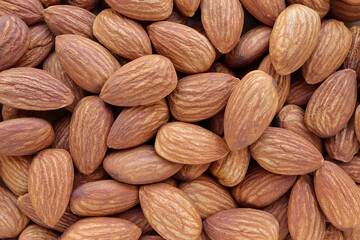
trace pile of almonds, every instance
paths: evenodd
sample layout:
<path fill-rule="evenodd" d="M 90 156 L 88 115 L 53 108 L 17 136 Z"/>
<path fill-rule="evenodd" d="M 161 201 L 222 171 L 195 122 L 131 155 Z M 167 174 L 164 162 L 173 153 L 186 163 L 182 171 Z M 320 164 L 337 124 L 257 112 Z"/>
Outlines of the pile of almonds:
<path fill-rule="evenodd" d="M 79 239 L 142 240 L 360 240 L 360 144 L 360 108 L 357 103 L 357 91 L 360 80 L 360 27 L 353 22 L 360 21 L 360 0 L 220 0 L 0 0 L 0 161 L 0 239 L 17 238 L 21 240 L 75 240 Z"/>

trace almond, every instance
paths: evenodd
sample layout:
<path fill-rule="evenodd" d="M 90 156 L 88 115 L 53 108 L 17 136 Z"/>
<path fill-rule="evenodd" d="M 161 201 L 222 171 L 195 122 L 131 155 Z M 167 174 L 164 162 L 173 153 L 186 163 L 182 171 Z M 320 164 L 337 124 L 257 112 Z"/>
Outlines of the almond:
<path fill-rule="evenodd" d="M 310 99 L 306 108 L 304 121 L 307 127 L 319 137 L 326 138 L 336 135 L 340 130 L 344 128 L 347 123 L 350 119 L 354 111 L 356 102 L 357 90 L 356 72 L 350 69 L 344 69 L 336 72 L 329 77 L 319 86 Z"/>
<path fill-rule="evenodd" d="M 140 237 L 139 240 L 163 240 L 165 239 L 160 236 L 154 235 L 144 235 Z"/>
<path fill-rule="evenodd" d="M 39 151 L 52 145 L 54 138 L 54 132 L 51 124 L 46 121 L 42 119 L 36 118 L 19 118 L 15 119 L 0 122 L 0 155 L 17 156 L 34 154 Z"/>
<path fill-rule="evenodd" d="M 322 239 L 325 240 L 342 240 L 344 239 L 343 235 L 340 230 L 331 225 L 327 226 L 324 238 Z"/>
<path fill-rule="evenodd" d="M 21 18 L 27 25 L 31 25 L 38 22 L 42 19 L 42 14 L 41 14 L 44 8 L 39 0 L 17 1 L 19 0 L 2 0 L 0 3 L 0 15 L 4 15 L 7 14 L 11 15 L 15 15 Z"/>
<path fill-rule="evenodd" d="M 175 178 L 182 181 L 190 181 L 195 179 L 202 175 L 208 169 L 210 165 L 210 163 L 206 163 L 208 164 L 192 164 L 194 165 L 188 164 L 184 165 L 174 176 L 174 178 Z"/>
<path fill-rule="evenodd" d="M 193 17 L 200 4 L 200 0 L 174 0 L 175 7 L 178 9 L 181 14 L 187 17 Z"/>
<path fill-rule="evenodd" d="M 321 82 L 333 73 L 341 66 L 349 52 L 351 46 L 352 40 L 352 35 L 348 28 L 343 24 L 345 23 L 332 19 L 327 19 L 329 20 L 324 20 L 322 24 L 318 42 L 313 52 L 302 68 L 302 73 L 307 83 L 311 84 L 315 84 Z M 333 59 L 332 61 L 324 60 L 326 59 Z"/>
<path fill-rule="evenodd" d="M 179 189 L 185 192 L 194 203 L 198 210 L 201 217 L 205 219 L 217 213 L 227 209 L 236 208 L 238 204 L 236 204 L 228 190 L 223 187 L 210 177 L 203 175 L 191 181 L 187 182 L 183 182 L 179 184 Z"/>
<path fill-rule="evenodd" d="M 287 1 L 291 4 L 301 4 L 313 9 L 314 10 L 319 14 L 322 19 L 329 11 L 330 9 L 330 0 L 289 0 Z"/>
<path fill-rule="evenodd" d="M 99 41 L 111 51 L 115 53 L 124 58 L 132 60 L 146 55 L 152 54 L 152 50 L 151 43 L 149 37 L 146 32 L 141 25 L 137 22 L 133 20 L 123 16 L 115 11 L 111 9 L 106 9 L 101 12 L 97 16 L 94 22 L 93 28 L 94 34 Z"/>
<path fill-rule="evenodd" d="M 170 15 L 166 20 L 167 21 L 168 21 L 181 24 L 186 25 L 187 25 L 187 17 L 184 16 L 174 9 Z M 195 0 L 196 1 L 200 2 L 201 1 Z"/>
<path fill-rule="evenodd" d="M 96 170 L 89 175 L 86 175 L 79 172 L 76 172 L 74 178 L 74 189 L 81 185 L 82 185 L 89 182 L 93 182 L 99 180 L 104 180 L 110 178 L 108 174 L 102 165 L 100 165 Z"/>
<path fill-rule="evenodd" d="M 236 151 L 245 148 L 257 140 L 270 124 L 275 114 L 278 102 L 278 97 L 273 78 L 269 75 L 262 71 L 252 71 L 243 78 L 231 94 L 225 110 L 224 125 L 224 133 L 225 139 L 231 151 Z"/>
<path fill-rule="evenodd" d="M 360 26 L 354 26 L 350 28 L 350 32 L 352 33 L 352 44 L 350 48 L 349 52 L 344 62 L 343 67 L 346 68 L 350 68 L 357 72 L 358 80 L 360 79 L 360 54 L 359 56 L 360 50 Z"/>
<path fill-rule="evenodd" d="M 138 194 L 138 187 L 118 182 L 114 180 L 100 180 L 98 181 L 90 182 L 79 186 L 72 192 L 70 201 L 70 205 L 71 211 L 77 215 L 82 216 L 104 216 L 111 215 L 125 211 L 133 207 L 139 203 Z"/>
<path fill-rule="evenodd" d="M 141 234 L 141 229 L 134 224 L 126 220 L 117 218 L 109 217 L 94 217 L 92 218 L 85 218 L 78 221 L 67 230 L 61 237 L 62 240 L 75 240 L 85 238 L 89 240 L 102 239 L 122 240 L 133 239 L 138 239 Z"/>
<path fill-rule="evenodd" d="M 239 80 L 231 75 L 222 73 L 204 73 L 200 74 L 196 74 L 188 76 L 179 80 L 178 84 L 173 92 L 168 96 L 169 107 L 173 117 L 180 121 L 187 122 L 195 122 L 207 119 L 213 116 L 224 108 L 232 91 L 239 82 Z"/>
<path fill-rule="evenodd" d="M 147 55 L 149 56 L 144 56 L 127 63 L 108 78 L 101 91 L 100 97 L 107 103 L 118 106 L 133 106 L 151 104 L 162 99 L 171 93 L 175 88 L 177 84 L 177 78 L 175 68 L 169 59 L 160 55 Z"/>
<path fill-rule="evenodd" d="M 171 122 L 173 123 L 168 123 L 161 127 L 157 134 L 155 142 L 155 150 L 160 156 L 172 162 L 186 164 L 206 164 L 220 159 L 226 156 L 229 150 L 225 142 L 217 135 L 208 130 L 196 125 L 187 123 L 177 122 Z"/>
<path fill-rule="evenodd" d="M 299 178 L 293 187 L 291 191 L 288 208 L 288 223 L 289 231 L 293 239 L 323 239 L 325 234 L 325 218 L 323 214 L 320 210 L 317 202 L 313 185 L 311 177 L 304 175 L 299 177 Z"/>
<path fill-rule="evenodd" d="M 25 53 L 30 43 L 30 32 L 28 27 L 19 17 L 10 15 L 5 15 L 0 17 L 0 24 L 2 27 L 2 34 L 0 40 L 0 48 L 2 49 L 0 53 L 0 71 L 4 70 L 13 66 Z M 1 12 L 1 5 L 5 3 L 0 3 L 0 14 Z"/>
<path fill-rule="evenodd" d="M 358 229 L 355 230 L 351 232 L 345 232 L 343 233 L 344 237 L 345 240 L 354 240 L 359 239 L 360 235 L 360 230 Z"/>
<path fill-rule="evenodd" d="M 227 54 L 226 55 L 224 60 L 227 65 L 234 68 L 241 68 L 246 67 L 254 63 L 267 53 L 269 49 L 269 42 L 272 29 L 269 27 L 262 25 L 254 28 L 245 33 L 240 39 L 240 40 L 237 44 L 232 51 Z"/>
<path fill-rule="evenodd" d="M 241 3 L 237 0 L 201 0 L 201 19 L 202 23 L 207 35 L 214 46 L 216 48 L 222 53 L 227 53 L 231 51 L 236 45 L 239 42 L 243 27 L 244 23 L 244 14 L 243 9 Z"/>
<path fill-rule="evenodd" d="M 288 175 L 303 175 L 311 172 L 321 167 L 324 160 L 322 155 L 315 147 L 315 146 L 303 137 L 286 129 L 281 128 L 269 127 L 259 139 L 258 141 L 251 145 L 250 150 L 253 158 L 264 168 L 272 173 Z"/>
<path fill-rule="evenodd" d="M 228 66 L 223 63 L 216 61 L 218 62 L 214 62 L 214 63 L 208 71 L 209 72 L 223 73 L 232 75 L 232 76 L 236 77 L 236 76 L 233 70 L 228 67 Z"/>
<path fill-rule="evenodd" d="M 346 22 L 359 21 L 360 19 L 360 5 L 358 1 L 356 1 L 357 5 L 350 4 L 343 0 L 330 0 L 331 8 L 329 14 L 332 17 Z"/>
<path fill-rule="evenodd" d="M 223 110 L 217 113 L 217 114 L 210 118 L 206 120 L 205 121 L 204 123 L 206 128 L 220 136 L 223 135 L 224 131 L 224 117 L 225 109 L 223 109 Z"/>
<path fill-rule="evenodd" d="M 246 239 L 269 240 L 277 240 L 279 235 L 279 225 L 277 221 L 274 216 L 269 213 L 259 210 L 247 208 L 238 208 L 236 209 L 231 209 L 220 212 L 208 218 L 204 222 L 204 229 L 206 233 L 211 239 L 234 240 Z"/>
<path fill-rule="evenodd" d="M 68 75 L 82 88 L 93 93 L 99 93 L 104 83 L 115 71 L 119 69 L 120 65 L 114 56 L 109 51 L 99 44 L 91 40 L 81 36 L 69 34 L 57 35 L 55 44 L 56 52 L 62 66 Z"/>
<path fill-rule="evenodd" d="M 298 71 L 291 75 L 292 77 L 291 81 L 290 90 L 286 100 L 286 103 L 301 106 L 305 106 L 308 102 L 311 97 L 320 84 L 316 84 L 312 85 L 308 84 L 302 76 L 300 71 Z"/>
<path fill-rule="evenodd" d="M 54 142 L 52 146 L 54 148 L 58 148 L 70 151 L 69 144 L 69 133 L 70 129 L 71 115 L 65 115 L 65 116 L 59 119 L 53 126 L 55 134 L 55 138 Z"/>
<path fill-rule="evenodd" d="M 34 225 L 30 225 L 23 230 L 19 237 L 19 240 L 30 240 L 34 239 L 41 240 L 56 240 L 60 237 L 56 233 L 50 230 L 40 226 L 36 225 L 32 224 Z"/>
<path fill-rule="evenodd" d="M 6 156 L 0 155 L 0 175 L 2 180 L 6 185 L 15 195 L 19 196 L 24 194 L 28 192 L 28 179 L 29 169 L 32 159 L 31 157 L 27 156 L 20 156 L 16 157 Z"/>
<path fill-rule="evenodd" d="M 142 234 L 148 234 L 154 231 L 149 223 L 145 217 L 140 207 L 135 207 L 122 213 L 116 215 L 116 217 L 127 220 L 137 225 L 142 230 Z"/>
<path fill-rule="evenodd" d="M 71 91 L 63 82 L 53 75 L 43 70 L 32 68 L 20 67 L 10 69 L 0 72 L 0 102 L 6 105 L 16 108 L 27 110 L 39 110 L 41 111 L 58 109 L 69 105 L 73 102 L 74 97 Z M 30 91 L 32 95 L 28 95 Z"/>
<path fill-rule="evenodd" d="M 164 21 L 154 23 L 148 26 L 148 32 L 155 49 L 158 53 L 167 57 L 171 60 L 177 70 L 189 74 L 200 73 L 208 70 L 211 66 L 215 59 L 215 50 L 207 38 L 195 30 L 185 25 Z"/>
<path fill-rule="evenodd" d="M 294 4 L 285 9 L 276 20 L 270 39 L 270 44 L 269 48 L 271 60 L 277 73 L 281 75 L 286 75 L 294 72 L 300 68 L 308 59 L 317 45 L 321 27 L 321 20 L 318 13 L 306 6 L 298 4 Z"/>
<path fill-rule="evenodd" d="M 357 105 L 354 116 L 355 132 L 358 139 L 360 142 L 360 107 L 358 106 Z"/>
<path fill-rule="evenodd" d="M 335 163 L 345 171 L 356 183 L 360 183 L 360 156 L 356 155 L 348 162 L 340 162 L 336 161 Z"/>
<path fill-rule="evenodd" d="M 74 164 L 81 173 L 88 175 L 97 169 L 103 160 L 107 150 L 106 139 L 110 130 L 114 117 L 111 109 L 97 96 L 90 96 L 81 100 L 74 110 L 70 125 L 69 142 L 70 152 L 73 158 Z"/>
<path fill-rule="evenodd" d="M 360 191 L 352 179 L 347 175 L 345 171 L 335 164 L 327 161 L 325 161 L 322 167 L 316 171 L 314 178 L 314 185 L 317 199 L 322 210 L 328 220 L 337 228 L 343 231 L 350 231 L 359 228 L 360 220 L 360 204 L 358 200 L 360 197 Z"/>
<path fill-rule="evenodd" d="M 193 202 L 184 192 L 179 189 L 163 183 L 156 183 L 158 184 L 144 185 L 140 188 L 139 194 L 141 207 L 146 218 L 150 224 L 160 235 L 166 239 L 181 240 L 179 239 L 193 240 L 197 239 L 201 234 L 202 226 L 201 218 L 196 207 Z"/>
<path fill-rule="evenodd" d="M 232 187 L 238 185 L 244 178 L 247 172 L 250 160 L 250 153 L 247 147 L 238 151 L 230 152 L 226 157 L 222 159 L 212 163 L 210 169 L 211 173 L 217 180 L 221 185 L 228 187 Z"/>
<path fill-rule="evenodd" d="M 48 117 L 48 112 L 46 111 L 38 111 L 24 110 L 11 107 L 7 105 L 3 105 L 1 112 L 3 120 L 8 120 L 18 118 L 24 118 L 35 117 L 45 119 Z"/>
<path fill-rule="evenodd" d="M 154 136 L 155 136 L 158 129 L 169 120 L 169 110 L 167 104 L 165 100 L 161 100 L 151 105 L 141 106 L 137 106 L 129 108 L 124 108 L 116 119 L 111 128 L 107 139 L 107 143 L 108 147 L 115 149 L 123 149 L 132 147 L 137 146 L 144 143 L 149 140 Z"/>
<path fill-rule="evenodd" d="M 48 6 L 60 4 L 60 1 L 62 0 L 40 0 L 45 7 L 50 7 Z"/>
<path fill-rule="evenodd" d="M 258 208 L 266 206 L 274 202 L 287 192 L 292 186 L 296 180 L 296 176 L 289 176 L 274 174 L 267 171 L 259 167 L 256 167 L 248 172 L 246 176 L 243 181 L 232 189 L 232 194 L 237 203 L 244 206 L 250 206 Z"/>
<path fill-rule="evenodd" d="M 100 1 L 101 0 L 65 0 L 66 4 L 67 4 L 83 8 L 89 10 L 91 10 L 97 6 Z M 103 2 L 102 0 L 101 2 Z"/>

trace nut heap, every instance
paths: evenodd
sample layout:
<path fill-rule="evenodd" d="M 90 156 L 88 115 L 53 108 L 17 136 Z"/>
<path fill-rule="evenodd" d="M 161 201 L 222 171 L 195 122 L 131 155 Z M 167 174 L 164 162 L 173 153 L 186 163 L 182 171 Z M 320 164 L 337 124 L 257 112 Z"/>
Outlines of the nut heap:
<path fill-rule="evenodd" d="M 357 90 L 360 79 L 360 27 L 353 23 L 360 20 L 360 0 L 219 0 L 63 0 L 33 0 L 0 0 L 0 101 L 1 105 L 0 142 L 0 238 L 37 239 L 172 240 L 360 240 L 360 152 L 360 109 L 357 105 Z"/>

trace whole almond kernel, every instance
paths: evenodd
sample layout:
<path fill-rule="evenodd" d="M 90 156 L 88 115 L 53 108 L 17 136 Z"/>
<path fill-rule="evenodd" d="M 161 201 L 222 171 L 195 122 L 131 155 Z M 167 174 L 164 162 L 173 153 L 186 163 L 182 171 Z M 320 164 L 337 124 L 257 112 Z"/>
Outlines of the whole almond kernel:
<path fill-rule="evenodd" d="M 79 216 L 104 216 L 116 214 L 127 210 L 133 207 L 139 203 L 138 192 L 138 187 L 118 182 L 114 180 L 100 180 L 98 181 L 90 182 L 79 186 L 72 192 L 70 202 L 70 207 L 72 212 Z"/>
<path fill-rule="evenodd" d="M 303 137 L 286 129 L 273 127 L 269 127 L 259 139 L 255 143 L 250 146 L 251 155 L 262 167 L 269 171 L 277 174 L 292 175 L 302 175 L 307 174 L 321 167 L 323 163 L 324 159 L 320 152 L 315 147 L 315 146 Z"/>
<path fill-rule="evenodd" d="M 357 90 L 356 72 L 350 69 L 344 69 L 336 72 L 329 77 L 319 86 L 310 99 L 306 108 L 304 121 L 309 130 L 316 134 L 318 137 L 326 138 L 334 136 L 342 129 L 343 129 L 350 119 L 354 111 L 356 102 Z"/>
<path fill-rule="evenodd" d="M 65 116 L 58 120 L 53 126 L 55 134 L 55 138 L 54 142 L 52 146 L 54 148 L 58 148 L 70 151 L 69 144 L 69 133 L 70 129 L 71 115 L 65 115 Z"/>
<path fill-rule="evenodd" d="M 29 195 L 33 206 L 38 217 L 46 224 L 53 227 L 57 224 L 67 208 L 73 186 L 74 174 L 74 170 L 72 160 L 70 154 L 66 151 L 62 149 L 47 149 L 38 153 L 34 158 L 30 166 L 29 173 Z"/>
<path fill-rule="evenodd" d="M 317 12 L 320 16 L 322 18 L 329 12 L 330 8 L 330 0 L 289 0 L 287 1 L 291 4 L 301 4 L 311 8 Z"/>
<path fill-rule="evenodd" d="M 171 122 L 173 123 L 168 123 L 161 127 L 157 134 L 155 142 L 155 149 L 157 153 L 164 158 L 172 162 L 186 164 L 206 164 L 220 159 L 226 156 L 229 150 L 225 142 L 222 138 L 208 130 L 196 125 L 187 123 L 177 122 Z"/>
<path fill-rule="evenodd" d="M 120 65 L 114 56 L 109 51 L 99 44 L 91 40 L 81 36 L 69 34 L 56 36 L 55 45 L 56 53 L 62 66 L 71 79 L 75 81 L 81 88 L 93 93 L 99 93 L 106 80 L 117 70 L 120 68 Z"/>
<path fill-rule="evenodd" d="M 356 183 L 360 183 L 360 156 L 356 155 L 348 162 L 341 162 L 337 161 L 333 163 L 335 163 L 345 171 Z"/>
<path fill-rule="evenodd" d="M 290 176 L 274 174 L 267 171 L 259 167 L 256 167 L 248 172 L 246 176 L 243 181 L 232 189 L 232 194 L 234 198 L 239 205 L 249 206 L 257 208 L 264 207 L 274 202 L 287 192 L 292 186 L 296 180 L 296 176 Z"/>
<path fill-rule="evenodd" d="M 93 29 L 95 37 L 105 46 L 110 50 L 115 53 L 124 58 L 132 60 L 140 57 L 146 55 L 152 54 L 152 50 L 151 43 L 149 37 L 146 32 L 141 25 L 137 22 L 133 20 L 123 16 L 114 10 L 110 9 L 105 9 L 97 15 L 93 25 Z"/>
<path fill-rule="evenodd" d="M 181 14 L 187 17 L 193 17 L 200 4 L 200 0 L 174 0 L 174 4 L 175 6 Z"/>
<path fill-rule="evenodd" d="M 277 73 L 281 75 L 287 75 L 299 69 L 308 59 L 317 45 L 321 27 L 321 20 L 319 14 L 310 8 L 299 4 L 294 4 L 285 9 L 277 18 L 270 37 L 270 44 L 269 48 L 271 60 Z"/>
<path fill-rule="evenodd" d="M 263 23 L 267 25 L 272 26 L 274 25 L 275 21 L 281 12 L 286 8 L 285 1 L 286 0 L 267 0 L 259 2 L 250 0 L 241 0 L 241 2 L 244 6 L 249 12 L 253 16 L 257 19 Z"/>
<path fill-rule="evenodd" d="M 350 49 L 352 41 L 352 35 L 348 28 L 344 24 L 344 23 L 333 19 L 329 19 L 323 21 L 317 45 L 311 55 L 302 68 L 302 74 L 308 84 L 315 84 L 323 81 L 340 67 L 344 61 Z"/>
<path fill-rule="evenodd" d="M 44 8 L 43 7 L 40 1 L 41 0 L 29 0 L 25 1 L 11 0 L 2 0 L 0 3 L 0 15 L 4 15 L 7 14 L 11 15 L 15 15 L 21 18 L 27 25 L 31 25 L 38 22 L 42 19 L 42 14 L 41 14 Z"/>
<path fill-rule="evenodd" d="M 325 161 L 322 167 L 315 172 L 314 181 L 316 196 L 320 206 L 327 219 L 337 228 L 343 231 L 350 231 L 359 228 L 360 220 L 360 202 L 357 200 L 360 199 L 360 192 L 354 181 L 347 175 L 345 171 L 335 164 L 331 162 Z"/>
<path fill-rule="evenodd" d="M 232 91 L 240 81 L 236 78 L 229 74 L 219 73 L 203 73 L 201 74 L 196 74 L 185 77 L 179 80 L 178 84 L 173 92 L 168 97 L 169 106 L 172 116 L 179 121 L 188 122 L 195 122 L 207 119 L 213 116 L 224 108 Z"/>
<path fill-rule="evenodd" d="M 89 240 L 104 239 L 120 240 L 135 239 L 139 239 L 141 233 L 141 229 L 134 224 L 126 220 L 117 218 L 109 217 L 94 217 L 90 218 L 85 218 L 78 221 L 70 227 L 67 230 L 61 237 L 62 240 L 76 240 L 85 238 Z"/>
<path fill-rule="evenodd" d="M 237 206 L 231 195 L 228 190 L 223 187 L 210 177 L 203 175 L 191 181 L 187 182 L 183 182 L 179 184 L 179 188 L 187 194 L 193 201 L 199 212 L 200 215 L 204 220 L 212 215 L 227 209 L 236 208 Z"/>
<path fill-rule="evenodd" d="M 305 106 L 308 102 L 311 97 L 320 84 L 315 84 L 313 85 L 306 83 L 305 79 L 301 76 L 301 72 L 300 70 L 291 75 L 291 81 L 290 90 L 286 100 L 287 105 L 288 104 L 292 104 L 300 106 Z"/>
<path fill-rule="evenodd" d="M 222 53 L 227 53 L 231 51 L 236 45 L 239 42 L 243 27 L 244 23 L 244 14 L 242 6 L 239 0 L 201 0 L 201 20 L 207 35 L 214 46 L 216 48 Z"/>
<path fill-rule="evenodd" d="M 2 33 L 0 39 L 0 48 L 2 49 L 0 53 L 0 71 L 4 70 L 13 66 L 25 53 L 30 43 L 30 32 L 28 27 L 19 17 L 11 15 L 4 15 L 0 17 L 0 24 L 2 27 L 1 31 Z M 1 11 L 1 3 L 0 4 L 0 13 Z"/>
<path fill-rule="evenodd" d="M 13 68 L 0 72 L 0 102 L 6 105 L 16 108 L 27 110 L 37 110 L 42 111 L 58 109 L 69 105 L 73 102 L 74 96 L 71 91 L 63 82 L 53 75 L 43 70 L 25 67 L 21 67 L 17 68 Z"/>
<path fill-rule="evenodd" d="M 34 154 L 39 151 L 52 145 L 54 138 L 54 132 L 51 124 L 46 121 L 42 119 L 36 118 L 18 118 L 15 119 L 4 121 L 0 123 L 0 155 L 16 156 L 29 155 Z"/>
<path fill-rule="evenodd" d="M 166 239 L 181 240 L 179 239 L 196 240 L 200 236 L 202 228 L 201 218 L 196 207 L 193 202 L 184 192 L 179 189 L 163 183 L 156 183 L 158 184 L 144 185 L 140 188 L 139 195 L 141 207 L 146 218 L 157 233 Z"/>
<path fill-rule="evenodd" d="M 322 239 L 325 240 L 343 240 L 344 238 L 344 237 L 341 231 L 330 224 L 331 225 L 327 226 L 324 238 Z"/>
<path fill-rule="evenodd" d="M 57 240 L 59 237 L 59 235 L 54 232 L 50 230 L 45 228 L 38 225 L 32 224 L 25 228 L 19 236 L 19 240 L 30 240 L 34 239 L 41 240 Z"/>
<path fill-rule="evenodd" d="M 101 89 L 100 97 L 107 103 L 118 106 L 133 106 L 151 104 L 162 99 L 171 93 L 175 88 L 177 84 L 177 78 L 175 69 L 171 61 L 166 57 L 159 55 L 148 55 L 136 59 L 128 63 L 123 66 L 113 74 L 109 78 Z"/>
<path fill-rule="evenodd" d="M 142 207 L 136 206 L 136 207 L 116 215 L 116 217 L 127 220 L 137 225 L 142 230 L 142 234 L 149 234 L 155 231 L 153 229 L 145 217 L 141 208 Z"/>
<path fill-rule="evenodd" d="M 147 145 L 142 145 L 134 148 L 110 153 L 104 158 L 103 165 L 105 169 L 109 174 L 113 178 L 118 181 L 130 184 L 144 184 L 155 183 L 166 179 L 172 176 L 181 169 L 183 165 L 170 162 L 157 155 L 153 146 Z"/>
<path fill-rule="evenodd" d="M 0 210 L 1 208 L 0 215 L 0 238 L 14 238 L 18 236 L 21 232 L 28 224 L 29 220 L 16 205 L 16 196 L 3 186 L 0 186 Z"/>
<path fill-rule="evenodd" d="M 299 178 L 293 187 L 291 191 L 288 208 L 288 220 L 289 232 L 293 239 L 323 239 L 325 234 L 325 218 L 319 207 L 317 202 L 313 185 L 311 177 L 304 175 L 299 177 Z"/>
<path fill-rule="evenodd" d="M 252 71 L 243 78 L 231 94 L 225 109 L 224 126 L 224 133 L 225 139 L 231 151 L 236 151 L 245 148 L 257 140 L 270 124 L 275 114 L 278 103 L 278 97 L 274 83 L 274 79 L 269 75 L 262 71 Z"/>
<path fill-rule="evenodd" d="M 148 26 L 148 32 L 153 45 L 158 53 L 167 57 L 171 60 L 177 70 L 189 74 L 200 73 L 208 70 L 211 66 L 215 59 L 215 50 L 207 38 L 197 31 L 185 25 L 164 21 L 154 23 Z M 190 48 L 192 52 L 188 52 Z"/>
<path fill-rule="evenodd" d="M 208 164 L 187 164 L 182 167 L 174 176 L 174 178 L 175 178 L 182 181 L 190 181 L 195 179 L 199 177 L 205 172 L 206 172 L 210 165 L 210 163 L 206 163 Z"/>
<path fill-rule="evenodd" d="M 45 119 L 48 117 L 48 112 L 46 111 L 38 111 L 24 110 L 11 107 L 7 105 L 3 105 L 2 108 L 1 112 L 3 121 L 13 119 L 18 118 L 35 117 Z"/>
<path fill-rule="evenodd" d="M 112 111 L 98 96 L 90 96 L 81 100 L 74 110 L 70 125 L 69 142 L 70 152 L 73 158 L 74 164 L 81 173 L 88 175 L 97 169 L 103 160 L 107 150 L 106 140 L 114 118 Z"/>
<path fill-rule="evenodd" d="M 330 0 L 331 9 L 330 10 L 329 14 L 330 16 L 339 20 L 347 22 L 358 21 L 360 20 L 360 5 L 358 1 L 357 4 L 350 4 L 343 0 Z"/>
<path fill-rule="evenodd" d="M 234 240 L 248 240 L 252 239 L 263 240 L 277 240 L 279 235 L 279 225 L 275 217 L 269 213 L 259 210 L 247 208 L 238 208 L 234 209 L 231 209 L 220 212 L 206 219 L 203 224 L 205 232 L 211 239 Z"/>
<path fill-rule="evenodd" d="M 350 48 L 349 52 L 343 64 L 343 67 L 346 68 L 350 68 L 357 72 L 358 80 L 360 79 L 360 53 L 360 26 L 354 26 L 350 28 L 350 32 L 352 33 L 352 44 Z"/>
<path fill-rule="evenodd" d="M 83 8 L 87 10 L 91 10 L 96 7 L 100 0 L 65 0 L 66 4 L 67 4 Z"/>

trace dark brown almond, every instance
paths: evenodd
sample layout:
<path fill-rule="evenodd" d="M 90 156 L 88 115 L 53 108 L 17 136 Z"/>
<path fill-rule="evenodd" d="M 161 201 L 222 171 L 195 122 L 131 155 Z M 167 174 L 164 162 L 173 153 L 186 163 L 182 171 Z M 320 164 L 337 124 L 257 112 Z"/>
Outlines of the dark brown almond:
<path fill-rule="evenodd" d="M 167 21 L 168 21 L 181 24 L 186 25 L 187 25 L 187 17 L 184 16 L 174 9 L 170 15 L 166 20 Z M 194 0 L 197 1 L 199 0 Z"/>
<path fill-rule="evenodd" d="M 105 1 L 95 0 L 65 0 L 66 4 L 67 4 L 83 8 L 88 10 L 92 10 L 93 9 L 97 6 L 99 2 L 106 4 Z"/>
<path fill-rule="evenodd" d="M 345 171 L 356 183 L 360 183 L 360 156 L 356 155 L 348 162 L 342 162 L 336 161 L 335 163 Z"/>
<path fill-rule="evenodd" d="M 292 76 L 289 94 L 288 95 L 286 101 L 287 104 L 292 104 L 300 106 L 305 106 L 308 102 L 311 97 L 320 84 L 315 84 L 313 85 L 306 83 L 305 79 L 301 76 L 301 71 L 298 71 L 291 75 Z"/>
<path fill-rule="evenodd" d="M 350 68 L 356 71 L 357 75 L 358 83 L 360 79 L 360 26 L 354 26 L 350 28 L 350 32 L 352 33 L 352 44 L 348 54 L 344 62 L 343 67 L 346 68 Z"/>
<path fill-rule="evenodd" d="M 57 121 L 53 126 L 55 134 L 55 138 L 54 142 L 52 146 L 54 148 L 58 148 L 70 151 L 69 144 L 69 133 L 70 129 L 71 115 L 67 114 L 69 115 L 66 115 Z"/>
<path fill-rule="evenodd" d="M 317 12 L 318 12 L 321 18 L 322 18 L 329 12 L 330 8 L 330 0 L 289 0 L 287 1 L 291 4 L 301 4 L 309 7 L 313 9 Z"/>
<path fill-rule="evenodd" d="M 217 114 L 210 118 L 206 120 L 205 121 L 204 123 L 206 128 L 220 136 L 223 135 L 224 131 L 224 117 L 225 109 L 223 109 L 223 110 L 217 113 Z"/>
<path fill-rule="evenodd" d="M 226 65 L 225 64 L 218 61 L 216 61 L 211 67 L 208 71 L 209 72 L 223 73 L 232 75 L 232 76 L 236 77 L 236 76 L 233 70 L 231 69 Z"/>
<path fill-rule="evenodd" d="M 109 178 L 111 178 L 110 177 L 101 164 L 96 170 L 89 175 L 86 175 L 79 172 L 76 172 L 74 178 L 74 189 L 83 184 L 100 180 L 105 180 Z"/>
<path fill-rule="evenodd" d="M 326 229 L 325 235 L 323 239 L 324 240 L 344 240 L 344 237 L 341 231 L 330 224 L 329 224 Z"/>
<path fill-rule="evenodd" d="M 2 108 L 1 112 L 3 120 L 3 121 L 17 118 L 36 117 L 38 118 L 47 119 L 48 115 L 48 112 L 46 111 L 36 111 L 24 110 L 11 107 L 7 105 L 3 105 Z"/>
<path fill-rule="evenodd" d="M 40 0 L 45 7 L 50 7 L 48 6 L 60 4 L 60 1 L 62 0 Z"/>
<path fill-rule="evenodd" d="M 11 15 L 15 15 L 21 18 L 27 25 L 31 25 L 38 22 L 42 19 L 42 14 L 41 14 L 44 8 L 43 7 L 40 1 L 41 0 L 29 0 L 25 1 L 11 0 L 2 0 L 0 3 L 0 15 L 4 15 L 7 14 Z"/>
<path fill-rule="evenodd" d="M 330 10 L 329 15 L 332 17 L 342 21 L 348 22 L 359 21 L 360 19 L 360 3 L 359 5 L 358 1 L 356 5 L 350 4 L 343 0 L 330 0 L 331 9 Z"/>
<path fill-rule="evenodd" d="M 182 181 L 190 181 L 195 179 L 202 175 L 208 169 L 210 165 L 210 163 L 206 163 L 208 164 L 197 164 L 193 165 L 189 164 L 184 165 L 174 176 L 174 178 L 175 178 Z"/>
<path fill-rule="evenodd" d="M 153 229 L 145 217 L 142 211 L 141 207 L 137 206 L 138 207 L 135 207 L 122 213 L 116 215 L 116 217 L 127 220 L 134 223 L 135 224 L 142 230 L 142 234 L 149 234 L 153 232 L 154 231 Z"/>

